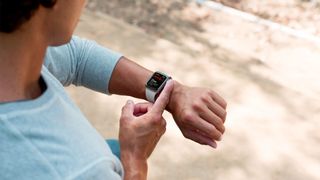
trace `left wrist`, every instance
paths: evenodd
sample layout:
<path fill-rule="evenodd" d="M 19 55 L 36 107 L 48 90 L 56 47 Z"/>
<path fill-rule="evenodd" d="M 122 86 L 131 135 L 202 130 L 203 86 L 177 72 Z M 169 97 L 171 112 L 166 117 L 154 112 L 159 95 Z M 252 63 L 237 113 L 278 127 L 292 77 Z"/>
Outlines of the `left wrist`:
<path fill-rule="evenodd" d="M 174 114 L 175 106 L 176 108 L 178 104 L 177 103 L 177 98 L 182 94 L 184 86 L 182 84 L 175 80 L 172 80 L 174 84 L 174 85 L 170 98 L 169 102 L 166 108 L 166 110 L 170 112 L 172 114 Z"/>

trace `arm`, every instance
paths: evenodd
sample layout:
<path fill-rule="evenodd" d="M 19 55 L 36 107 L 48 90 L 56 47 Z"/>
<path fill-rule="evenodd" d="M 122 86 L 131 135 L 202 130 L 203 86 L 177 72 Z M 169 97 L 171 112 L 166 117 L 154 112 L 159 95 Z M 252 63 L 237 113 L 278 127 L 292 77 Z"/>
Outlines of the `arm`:
<path fill-rule="evenodd" d="M 167 110 L 172 113 L 176 123 L 179 127 L 185 137 L 201 144 L 208 145 L 216 148 L 216 141 L 221 140 L 224 129 L 224 123 L 226 116 L 226 102 L 216 93 L 210 89 L 202 88 L 196 88 L 185 86 L 174 80 L 174 86 L 172 94 L 167 107 Z M 127 95 L 143 99 L 146 99 L 145 94 L 145 84 L 152 74 L 153 73 L 130 60 L 124 57 L 123 56 L 115 67 L 110 80 L 109 88 L 109 92 L 122 95 Z"/>
<path fill-rule="evenodd" d="M 151 71 L 144 68 L 117 53 L 98 45 L 95 42 L 73 37 L 70 43 L 61 47 L 49 48 L 46 58 L 45 65 L 49 70 L 62 84 L 66 86 L 70 84 L 81 85 L 106 94 L 110 93 L 122 95 L 127 95 L 143 99 L 145 99 L 145 84 L 148 79 L 152 75 Z M 167 110 L 172 113 L 176 123 L 185 137 L 199 143 L 216 147 L 216 141 L 221 139 L 221 137 L 224 132 L 224 123 L 226 116 L 226 102 L 216 93 L 210 89 L 189 87 L 174 81 L 174 89 L 168 105 Z"/>
<path fill-rule="evenodd" d="M 152 74 L 153 72 L 124 57 L 121 57 L 119 61 L 115 67 L 112 74 L 111 78 L 109 82 L 109 91 L 111 94 L 126 95 L 142 99 L 146 99 L 145 94 L 145 84 Z"/>
<path fill-rule="evenodd" d="M 62 46 L 56 47 L 52 47 L 48 48 L 46 55 L 44 64 L 47 68 L 64 86 L 68 86 L 71 84 L 78 86 L 83 86 L 96 91 L 103 93 L 108 94 L 108 86 L 110 77 L 115 66 L 122 55 L 99 45 L 96 42 L 88 40 L 73 36 L 71 40 L 68 44 Z"/>

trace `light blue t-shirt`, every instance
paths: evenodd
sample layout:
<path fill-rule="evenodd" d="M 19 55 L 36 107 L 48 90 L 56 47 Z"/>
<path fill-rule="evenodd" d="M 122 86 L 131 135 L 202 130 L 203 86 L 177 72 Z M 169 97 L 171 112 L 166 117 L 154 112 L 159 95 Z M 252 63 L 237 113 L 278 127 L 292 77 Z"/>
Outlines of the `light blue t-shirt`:
<path fill-rule="evenodd" d="M 48 48 L 44 65 L 42 69 L 41 75 L 47 87 L 45 92 L 39 98 L 32 100 L 15 102 L 0 104 L 0 180 L 63 180 L 67 179 L 92 180 L 122 179 L 123 175 L 123 170 L 120 160 L 114 156 L 102 137 L 93 127 L 88 121 L 66 93 L 63 87 L 72 84 L 86 87 L 104 93 L 108 94 L 108 84 L 113 70 L 121 55 L 102 47 L 91 41 L 73 37 L 70 43 L 64 46 Z"/>

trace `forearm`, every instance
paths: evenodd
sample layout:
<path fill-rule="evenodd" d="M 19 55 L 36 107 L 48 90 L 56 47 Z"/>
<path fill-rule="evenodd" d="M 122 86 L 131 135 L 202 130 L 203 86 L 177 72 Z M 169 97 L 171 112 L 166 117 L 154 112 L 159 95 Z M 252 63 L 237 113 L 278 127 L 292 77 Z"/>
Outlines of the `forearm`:
<path fill-rule="evenodd" d="M 142 99 L 146 99 L 145 90 L 146 89 L 145 85 L 148 79 L 152 76 L 153 72 L 124 57 L 122 57 L 119 61 L 115 67 L 110 80 L 109 87 L 109 92 L 112 94 L 125 95 L 134 97 Z M 175 97 L 179 96 L 183 90 L 183 86 L 178 82 L 174 80 L 174 86 L 170 100 L 168 105 L 166 109 L 172 113 L 175 105 Z"/>
<path fill-rule="evenodd" d="M 149 70 L 124 57 L 122 57 L 117 64 L 112 74 L 109 84 L 109 92 L 112 94 L 125 95 L 134 97 L 142 99 L 146 99 L 145 94 L 145 84 L 147 81 L 151 76 L 153 72 Z"/>
<path fill-rule="evenodd" d="M 124 170 L 124 180 L 146 180 L 147 178 L 147 173 L 148 169 L 147 162 L 146 160 L 138 160 L 133 157 L 134 156 L 128 155 L 123 155 L 123 153 L 122 152 L 121 159 Z"/>

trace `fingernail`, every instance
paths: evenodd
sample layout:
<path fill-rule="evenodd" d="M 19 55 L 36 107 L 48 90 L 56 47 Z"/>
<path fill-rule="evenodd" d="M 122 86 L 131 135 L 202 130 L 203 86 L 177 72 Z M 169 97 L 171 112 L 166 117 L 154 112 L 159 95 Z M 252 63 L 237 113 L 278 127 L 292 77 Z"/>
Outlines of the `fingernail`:
<path fill-rule="evenodd" d="M 217 144 L 213 142 L 209 142 L 208 145 L 215 149 L 217 148 Z"/>
<path fill-rule="evenodd" d="M 127 103 L 128 104 L 133 104 L 133 101 L 132 100 L 128 100 Z"/>

